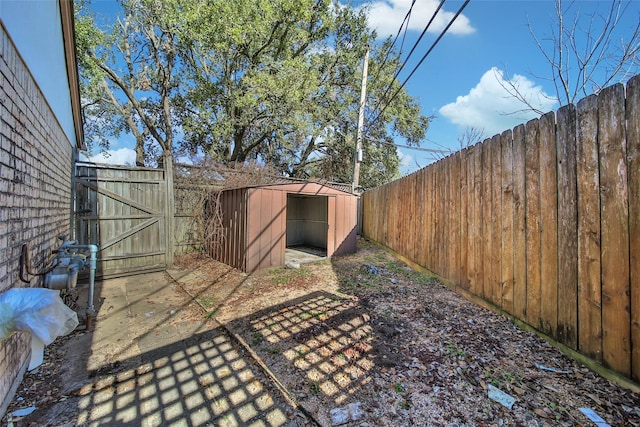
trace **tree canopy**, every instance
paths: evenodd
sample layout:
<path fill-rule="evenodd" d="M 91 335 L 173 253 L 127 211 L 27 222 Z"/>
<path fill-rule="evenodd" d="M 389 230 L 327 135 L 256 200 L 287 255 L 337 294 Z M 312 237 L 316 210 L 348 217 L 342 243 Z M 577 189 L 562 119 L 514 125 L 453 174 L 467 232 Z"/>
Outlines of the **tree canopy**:
<path fill-rule="evenodd" d="M 349 182 L 352 174 L 363 59 L 366 49 L 371 46 L 370 75 L 367 98 L 368 117 L 374 116 L 372 108 L 385 102 L 384 95 L 395 92 L 399 84 L 393 77 L 400 62 L 390 40 L 377 44 L 375 33 L 368 28 L 365 11 L 335 2 L 320 0 L 239 0 L 231 1 L 175 0 L 121 0 L 121 15 L 111 27 L 98 26 L 100 17 L 90 14 L 85 4 L 79 4 L 76 24 L 88 142 L 108 146 L 109 139 L 128 133 L 136 137 L 137 163 L 142 164 L 161 153 L 205 153 L 215 160 L 230 164 L 251 161 L 264 162 L 283 174 L 296 177 L 314 177 Z M 399 162 L 393 138 L 401 136 L 411 145 L 417 145 L 425 134 L 429 119 L 421 114 L 418 103 L 403 88 L 374 123 L 368 123 L 361 174 L 363 187 L 377 185 L 397 177 Z"/>

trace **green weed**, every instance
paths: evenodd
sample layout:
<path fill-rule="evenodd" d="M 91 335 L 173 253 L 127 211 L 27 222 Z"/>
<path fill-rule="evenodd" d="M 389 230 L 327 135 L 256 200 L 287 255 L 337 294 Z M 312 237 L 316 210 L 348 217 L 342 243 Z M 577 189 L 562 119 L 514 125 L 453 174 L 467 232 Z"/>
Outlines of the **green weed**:
<path fill-rule="evenodd" d="M 270 281 L 274 284 L 289 285 L 303 282 L 312 277 L 312 274 L 307 270 L 303 268 L 297 269 L 292 269 L 282 267 L 274 269 L 270 273 Z"/>
<path fill-rule="evenodd" d="M 447 350 L 449 354 L 450 355 L 457 358 L 461 358 L 461 359 L 466 357 L 466 351 L 463 350 L 456 347 L 453 343 L 449 343 L 447 347 Z"/>
<path fill-rule="evenodd" d="M 308 385 L 310 394 L 314 396 L 318 395 L 319 391 L 320 391 L 320 387 L 317 381 L 309 381 Z"/>
<path fill-rule="evenodd" d="M 215 310 L 209 311 L 205 314 L 205 318 L 210 319 L 214 317 L 215 317 L 218 312 L 218 311 L 217 307 Z"/>
<path fill-rule="evenodd" d="M 209 309 L 217 306 L 218 304 L 217 299 L 213 296 L 208 295 L 204 295 L 196 298 L 198 302 L 204 309 L 208 311 Z"/>
<path fill-rule="evenodd" d="M 255 332 L 252 336 L 252 345 L 256 346 L 262 343 L 264 339 L 263 335 L 259 332 Z"/>

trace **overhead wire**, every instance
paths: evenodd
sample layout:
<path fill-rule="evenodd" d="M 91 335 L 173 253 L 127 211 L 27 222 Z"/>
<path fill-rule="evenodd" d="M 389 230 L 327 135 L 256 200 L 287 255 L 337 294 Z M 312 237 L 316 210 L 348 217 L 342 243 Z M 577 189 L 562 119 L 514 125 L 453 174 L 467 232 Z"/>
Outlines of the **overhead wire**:
<path fill-rule="evenodd" d="M 410 6 L 409 10 L 405 16 L 403 23 L 406 22 L 406 27 L 404 28 L 404 32 L 399 51 L 401 53 L 404 46 L 404 44 L 409 27 L 410 20 L 413 7 L 416 1 L 417 0 L 412 0 L 411 6 Z M 402 26 L 401 24 L 400 31 L 402 30 Z"/>
<path fill-rule="evenodd" d="M 452 151 L 449 149 L 444 150 L 428 148 L 399 144 L 392 142 L 379 139 L 367 136 L 362 137 L 366 140 L 386 145 L 390 145 L 401 148 L 426 152 L 438 154 L 451 154 Z M 344 137 L 348 137 L 345 133 L 337 129 L 332 129 L 337 133 Z M 437 145 L 442 145 L 437 143 L 433 141 L 429 141 Z"/>
<path fill-rule="evenodd" d="M 381 103 L 385 98 L 391 89 L 394 81 L 397 79 L 400 73 L 404 68 L 407 65 L 408 61 L 416 49 L 418 45 L 428 30 L 435 19 L 435 18 L 443 6 L 446 0 L 441 0 L 438 6 L 432 15 L 430 19 L 426 25 L 407 56 L 401 65 L 396 71 L 393 75 L 390 82 L 382 96 L 376 108 L 374 108 L 374 113 L 378 108 Z M 376 117 L 376 120 L 380 115 L 379 113 Z"/>
<path fill-rule="evenodd" d="M 378 119 L 404 87 L 420 66 L 429 55 L 444 36 L 451 26 L 462 12 L 467 6 L 471 0 L 466 0 L 447 25 L 442 31 L 438 37 L 416 65 L 408 76 L 397 89 L 374 118 L 374 119 L 369 122 L 374 122 Z M 389 86 L 389 90 L 395 80 L 395 77 Z M 388 92 L 387 90 L 381 99 L 385 97 Z M 435 18 L 435 13 L 430 22 Z M 444 3 L 444 1 L 440 4 Z"/>
<path fill-rule="evenodd" d="M 411 15 L 416 0 L 412 0 L 412 2 L 408 12 L 407 13 L 404 18 L 393 41 L 386 51 L 380 66 L 376 69 L 376 74 L 372 76 L 372 80 L 375 81 L 386 64 L 389 58 L 389 54 L 390 54 L 400 35 L 406 22 L 405 31 L 403 37 L 400 49 L 400 54 L 402 51 L 402 49 L 408 28 Z"/>
<path fill-rule="evenodd" d="M 376 142 L 381 144 L 392 145 L 400 148 L 404 148 L 414 150 L 440 154 L 450 154 L 452 150 L 443 150 L 427 148 L 420 147 L 400 144 L 395 143 L 383 140 L 370 137 L 364 136 L 364 139 L 369 141 Z"/>

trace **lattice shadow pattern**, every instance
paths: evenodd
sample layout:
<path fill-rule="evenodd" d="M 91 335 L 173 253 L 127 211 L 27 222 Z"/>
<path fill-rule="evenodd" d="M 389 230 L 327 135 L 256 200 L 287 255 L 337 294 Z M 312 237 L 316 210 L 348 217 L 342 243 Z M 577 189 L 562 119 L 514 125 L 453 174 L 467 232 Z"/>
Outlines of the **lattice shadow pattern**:
<path fill-rule="evenodd" d="M 306 296 L 257 313 L 248 319 L 249 327 L 246 327 L 246 319 L 241 320 L 234 328 L 242 328 L 252 335 L 247 339 L 268 363 L 286 363 L 299 381 L 291 380 L 286 385 L 298 394 L 314 395 L 329 400 L 338 405 L 348 403 L 350 399 L 361 387 L 369 382 L 368 372 L 374 368 L 372 345 L 374 334 L 369 322 L 369 317 L 355 301 L 341 298 L 327 292 L 316 292 Z"/>
<path fill-rule="evenodd" d="M 220 328 L 194 337 L 183 343 L 177 343 L 143 356 L 148 362 L 128 371 L 103 378 L 86 389 L 78 403 L 78 424 L 100 425 L 189 426 L 280 426 L 287 423 L 290 409 L 275 400 L 282 401 L 277 390 L 270 388 L 261 373 Z"/>

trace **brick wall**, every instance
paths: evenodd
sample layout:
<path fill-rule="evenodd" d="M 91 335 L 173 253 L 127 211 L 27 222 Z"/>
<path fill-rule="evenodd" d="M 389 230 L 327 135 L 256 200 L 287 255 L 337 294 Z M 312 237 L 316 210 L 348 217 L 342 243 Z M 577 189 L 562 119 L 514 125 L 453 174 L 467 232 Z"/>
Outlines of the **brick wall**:
<path fill-rule="evenodd" d="M 29 244 L 32 270 L 41 271 L 48 262 L 52 250 L 59 246 L 58 235 L 70 236 L 71 184 L 73 148 L 44 97 L 2 25 L 0 25 L 0 292 L 13 287 L 42 286 L 42 278 L 33 278 L 30 285 L 19 281 L 19 262 L 22 245 Z M 4 414 L 7 406 L 20 382 L 29 357 L 30 337 L 23 333 L 15 333 L 10 337 L 0 342 L 0 417 Z"/>

